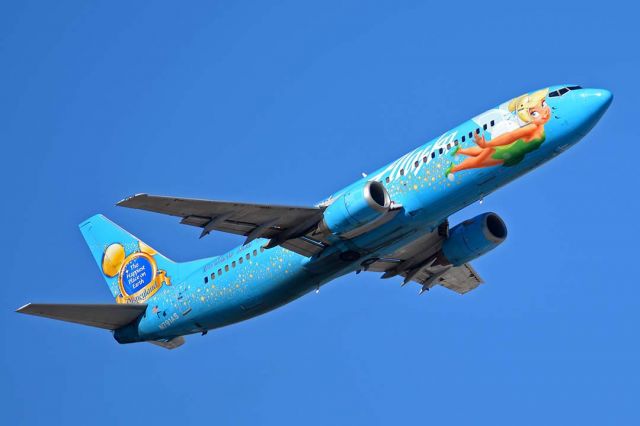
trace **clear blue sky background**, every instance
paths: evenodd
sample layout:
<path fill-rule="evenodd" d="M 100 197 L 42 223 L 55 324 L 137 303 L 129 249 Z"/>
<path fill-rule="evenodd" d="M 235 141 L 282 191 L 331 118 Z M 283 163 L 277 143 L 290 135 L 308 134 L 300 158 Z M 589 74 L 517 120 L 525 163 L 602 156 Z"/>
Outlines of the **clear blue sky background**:
<path fill-rule="evenodd" d="M 90 423 L 95 424 L 388 424 L 638 424 L 640 285 L 637 270 L 639 155 L 636 150 L 640 69 L 638 12 L 615 2 L 479 2 L 465 6 L 452 2 L 393 1 L 374 2 L 112 2 L 5 2 L 0 9 L 0 122 L 2 206 L 2 288 L 0 319 L 0 404 L 3 420 L 23 424 Z M 179 225 L 175 218 L 113 207 L 117 200 L 137 192 L 258 202 L 309 205 L 477 113 L 525 91 L 564 82 L 607 88 L 615 93 L 614 103 L 599 125 L 574 149 L 454 217 L 453 223 L 489 209 L 502 214 L 510 229 L 509 241 L 474 264 L 488 284 L 463 298 L 442 288 L 418 298 L 416 286 L 400 288 L 398 280 L 380 280 L 376 274 L 343 277 L 323 289 L 262 317 L 201 336 L 191 336 L 183 348 L 171 352 L 146 344 L 120 346 L 104 331 L 14 314 L 13 310 L 27 302 L 109 302 L 113 301 L 76 227 L 83 219 L 100 211 L 177 261 L 218 254 L 241 242 L 238 237 L 216 234 L 198 241 L 198 230 Z"/>

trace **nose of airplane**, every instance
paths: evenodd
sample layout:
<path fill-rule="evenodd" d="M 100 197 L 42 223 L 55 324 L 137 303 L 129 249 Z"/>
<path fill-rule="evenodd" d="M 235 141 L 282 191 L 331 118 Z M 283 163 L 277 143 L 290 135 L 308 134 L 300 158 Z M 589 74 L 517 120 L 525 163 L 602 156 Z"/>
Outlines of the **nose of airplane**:
<path fill-rule="evenodd" d="M 613 97 L 612 93 L 610 91 L 603 89 L 583 89 L 575 92 L 575 95 L 579 103 L 581 108 L 585 114 L 587 119 L 590 123 L 592 127 L 602 116 L 611 104 Z"/>

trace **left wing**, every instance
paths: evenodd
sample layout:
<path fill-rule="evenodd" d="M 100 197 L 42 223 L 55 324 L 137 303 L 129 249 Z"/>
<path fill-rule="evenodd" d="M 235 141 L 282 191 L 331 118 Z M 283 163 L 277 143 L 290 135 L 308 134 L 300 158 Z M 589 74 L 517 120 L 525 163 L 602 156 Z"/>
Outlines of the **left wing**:
<path fill-rule="evenodd" d="M 181 223 L 202 228 L 201 239 L 213 230 L 247 236 L 245 244 L 257 238 L 270 238 L 269 247 L 278 245 L 307 256 L 311 256 L 318 253 L 326 246 L 326 242 L 311 238 L 310 234 L 322 218 L 324 207 L 301 207 L 242 203 L 148 195 L 149 194 L 138 194 L 118 202 L 117 206 L 139 209 L 181 217 Z"/>

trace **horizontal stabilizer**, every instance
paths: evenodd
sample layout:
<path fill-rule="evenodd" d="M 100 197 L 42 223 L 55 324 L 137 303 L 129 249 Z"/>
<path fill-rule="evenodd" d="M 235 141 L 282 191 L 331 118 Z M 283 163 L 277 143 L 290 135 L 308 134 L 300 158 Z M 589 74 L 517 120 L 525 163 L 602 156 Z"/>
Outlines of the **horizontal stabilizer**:
<path fill-rule="evenodd" d="M 111 330 L 115 330 L 124 326 L 136 320 L 146 310 L 147 304 L 36 304 L 30 303 L 20 308 L 16 312 L 86 325 Z"/>

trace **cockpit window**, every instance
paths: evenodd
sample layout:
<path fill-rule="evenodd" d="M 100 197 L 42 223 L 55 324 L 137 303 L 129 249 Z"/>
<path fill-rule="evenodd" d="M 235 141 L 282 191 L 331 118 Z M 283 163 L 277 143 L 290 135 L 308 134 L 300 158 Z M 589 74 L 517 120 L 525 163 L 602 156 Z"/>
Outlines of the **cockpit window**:
<path fill-rule="evenodd" d="M 556 97 L 561 96 L 572 90 L 578 90 L 583 88 L 580 86 L 567 86 L 555 91 L 549 93 L 548 97 Z"/>

